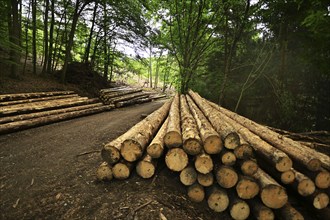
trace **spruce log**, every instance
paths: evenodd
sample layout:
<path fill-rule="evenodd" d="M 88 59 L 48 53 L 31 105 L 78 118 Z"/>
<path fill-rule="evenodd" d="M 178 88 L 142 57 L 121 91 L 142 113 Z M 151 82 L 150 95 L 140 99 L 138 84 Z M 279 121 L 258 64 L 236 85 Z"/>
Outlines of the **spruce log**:
<path fill-rule="evenodd" d="M 197 180 L 199 184 L 205 187 L 209 187 L 209 186 L 213 185 L 214 181 L 214 176 L 212 172 L 206 174 L 198 173 L 197 176 Z"/>
<path fill-rule="evenodd" d="M 294 182 L 291 184 L 296 191 L 302 196 L 307 196 L 312 195 L 315 191 L 316 190 L 314 182 L 309 178 L 302 173 L 299 172 L 299 171 L 292 169 L 293 173 L 294 171 L 295 178 Z"/>
<path fill-rule="evenodd" d="M 162 156 L 164 149 L 164 137 L 166 133 L 167 129 L 168 121 L 168 116 L 167 118 L 164 122 L 154 138 L 153 139 L 147 148 L 147 153 L 153 158 L 158 158 L 161 156 Z"/>
<path fill-rule="evenodd" d="M 9 123 L 4 124 L 0 124 L 0 134 L 4 134 L 13 132 L 29 128 L 35 127 L 52 123 L 66 120 L 75 118 L 89 115 L 94 114 L 112 109 L 112 106 L 99 106 L 101 107 L 97 107 L 86 109 L 70 112 L 63 113 L 55 115 L 46 116 L 20 121 Z"/>
<path fill-rule="evenodd" d="M 252 176 L 258 181 L 261 188 L 261 192 L 260 196 L 262 201 L 266 206 L 270 208 L 277 209 L 282 207 L 287 203 L 288 199 L 287 193 L 286 192 L 284 188 L 274 180 L 274 179 L 261 169 L 259 168 L 257 172 Z"/>
<path fill-rule="evenodd" d="M 35 118 L 52 115 L 55 115 L 63 113 L 76 111 L 93 108 L 96 107 L 100 107 L 104 105 L 101 103 L 96 103 L 94 104 L 89 104 L 75 107 L 71 107 L 67 108 L 53 110 L 26 114 L 14 116 L 9 116 L 0 118 L 0 124 L 4 124 L 5 123 L 21 121 Z"/>
<path fill-rule="evenodd" d="M 241 172 L 245 175 L 250 176 L 254 175 L 257 171 L 258 169 L 258 165 L 256 161 L 254 160 L 238 160 L 238 165 L 240 168 Z"/>
<path fill-rule="evenodd" d="M 131 89 L 127 90 L 121 90 L 113 91 L 110 93 L 104 93 L 104 92 L 99 96 L 103 98 L 101 99 L 107 99 L 114 98 L 120 96 L 126 95 L 134 93 L 137 93 L 142 91 L 142 89 Z"/>
<path fill-rule="evenodd" d="M 179 172 L 183 170 L 188 164 L 188 156 L 184 150 L 180 148 L 171 148 L 167 153 L 165 159 L 166 164 L 169 169 L 173 171 Z"/>
<path fill-rule="evenodd" d="M 180 173 L 180 179 L 181 183 L 185 185 L 185 186 L 189 186 L 195 183 L 197 179 L 197 173 L 194 167 L 192 166 L 187 166 L 187 167 L 183 169 Z"/>
<path fill-rule="evenodd" d="M 203 186 L 199 185 L 201 184 L 196 183 L 188 187 L 188 190 L 187 194 L 190 200 L 194 202 L 202 202 L 204 200 L 205 194 Z"/>
<path fill-rule="evenodd" d="M 141 157 L 145 149 L 162 124 L 165 120 L 168 114 L 169 108 L 172 102 L 168 101 L 164 105 L 154 112 L 148 116 L 143 120 L 143 124 L 140 126 L 131 128 L 130 136 L 123 141 L 120 150 L 121 156 L 126 160 L 130 162 L 134 162 Z"/>
<path fill-rule="evenodd" d="M 136 98 L 132 98 L 134 99 L 118 102 L 116 102 L 115 105 L 117 108 L 127 106 L 136 104 L 140 104 L 152 101 L 152 98 L 148 97 L 148 95 L 144 96 L 143 96 Z"/>
<path fill-rule="evenodd" d="M 124 160 L 122 160 L 120 161 L 114 165 L 112 169 L 113 173 L 113 177 L 116 179 L 123 180 L 127 179 L 130 175 L 133 168 L 133 164 Z"/>
<path fill-rule="evenodd" d="M 101 94 L 112 93 L 110 92 L 124 91 L 132 89 L 131 87 L 125 86 L 117 86 L 119 87 L 108 88 L 106 89 L 102 89 L 98 92 Z"/>
<path fill-rule="evenodd" d="M 211 188 L 207 190 L 208 197 L 207 201 L 209 208 L 215 212 L 221 212 L 225 211 L 228 208 L 229 204 L 229 198 L 226 191 L 221 188 L 217 186 L 212 186 Z"/>
<path fill-rule="evenodd" d="M 257 182 L 252 178 L 247 176 L 244 176 L 240 175 L 239 178 L 239 180 L 236 186 L 236 192 L 239 198 L 244 199 L 251 199 L 258 195 L 259 191 L 259 186 Z"/>
<path fill-rule="evenodd" d="M 277 148 L 282 151 L 286 153 L 293 159 L 312 171 L 316 171 L 320 169 L 322 161 L 322 164 L 325 168 L 330 169 L 330 158 L 325 155 L 324 156 L 317 152 L 291 139 L 277 133 L 244 117 L 232 112 L 217 105 L 213 103 L 212 105 L 213 107 L 234 120 L 238 123 L 244 126 L 260 137 L 268 142 L 273 144 Z"/>
<path fill-rule="evenodd" d="M 197 98 L 196 94 L 192 93 L 192 91 L 189 91 L 189 95 L 190 95 L 197 105 L 208 119 L 214 128 L 220 135 L 223 141 L 224 146 L 229 149 L 234 149 L 240 144 L 240 140 L 238 135 L 234 128 L 229 124 L 222 120 L 222 119 L 218 111 L 216 111 L 209 105 L 205 105 L 203 100 L 198 98 Z"/>
<path fill-rule="evenodd" d="M 229 207 L 230 214 L 233 219 L 238 220 L 243 220 L 248 218 L 250 214 L 250 208 L 247 202 L 239 198 L 235 192 L 231 190 L 229 190 L 229 194 L 228 192 L 230 202 Z"/>
<path fill-rule="evenodd" d="M 101 155 L 104 161 L 108 162 L 109 164 L 113 164 L 117 162 L 118 162 L 121 157 L 120 151 L 122 146 L 123 142 L 133 136 L 140 130 L 141 130 L 146 126 L 144 125 L 149 123 L 149 118 L 147 118 L 151 115 L 156 114 L 156 112 L 152 113 L 147 117 L 142 120 L 132 127 L 126 132 L 114 140 L 104 145 L 104 146 L 101 152 Z M 165 103 L 161 108 L 166 108 L 165 104 L 166 105 L 170 105 Z M 150 117 L 156 117 L 154 116 L 156 115 L 152 116 Z"/>
<path fill-rule="evenodd" d="M 215 176 L 218 184 L 222 187 L 227 189 L 235 186 L 238 180 L 238 175 L 237 173 L 232 167 L 228 166 L 220 165 L 215 171 Z"/>
<path fill-rule="evenodd" d="M 302 172 L 311 179 L 312 179 L 317 187 L 321 189 L 326 189 L 330 187 L 330 172 L 327 170 L 323 168 L 322 167 L 319 171 L 315 171 L 315 172 L 307 170 L 299 170 Z"/>
<path fill-rule="evenodd" d="M 72 91 L 56 91 L 52 92 L 45 92 L 27 93 L 9 94 L 0 95 L 0 101 L 11 101 L 24 99 L 33 98 L 44 97 L 60 95 L 74 94 L 76 92 Z"/>
<path fill-rule="evenodd" d="M 328 144 L 324 144 L 322 143 L 312 142 L 298 141 L 299 143 L 308 147 L 326 155 L 330 155 L 330 145 Z"/>
<path fill-rule="evenodd" d="M 180 104 L 181 126 L 182 138 L 183 144 L 183 148 L 187 154 L 192 155 L 196 155 L 200 153 L 202 149 L 202 145 L 201 140 L 196 122 L 190 111 L 186 100 L 185 95 L 181 94 L 183 95 L 180 95 Z"/>
<path fill-rule="evenodd" d="M 261 220 L 274 220 L 275 218 L 275 216 L 273 210 L 269 208 L 262 204 L 262 202 L 257 198 L 253 198 L 255 199 L 248 200 L 249 205 L 251 208 L 253 214 L 256 219 Z"/>
<path fill-rule="evenodd" d="M 192 114 L 195 119 L 203 142 L 203 146 L 206 153 L 211 154 L 215 154 L 219 153 L 222 149 L 223 148 L 223 144 L 221 139 L 219 135 L 214 129 L 211 124 L 202 112 L 197 106 L 192 99 L 188 96 L 186 96 L 188 103 L 190 109 Z"/>
<path fill-rule="evenodd" d="M 139 176 L 145 179 L 150 178 L 155 174 L 156 166 L 156 160 L 153 159 L 150 155 L 146 154 L 142 157 L 142 159 L 137 163 L 136 167 L 136 171 Z"/>
<path fill-rule="evenodd" d="M 241 137 L 240 140 L 241 140 L 241 144 L 237 147 L 234 149 L 234 153 L 237 159 L 247 159 L 252 158 L 256 155 L 254 155 L 254 151 L 250 144 L 244 141 L 243 137 Z"/>
<path fill-rule="evenodd" d="M 182 144 L 181 128 L 180 123 L 180 118 L 179 103 L 180 105 L 179 98 L 179 94 L 177 93 L 174 98 L 172 104 L 170 108 L 168 119 L 168 124 L 167 131 L 165 135 L 164 140 L 165 145 L 169 148 L 180 147 Z"/>
<path fill-rule="evenodd" d="M 98 168 L 96 173 L 97 179 L 97 180 L 102 181 L 111 181 L 113 178 L 112 168 L 105 162 L 103 162 Z"/>
<path fill-rule="evenodd" d="M 326 208 L 329 204 L 329 198 L 328 194 L 319 190 L 315 190 L 315 192 L 310 196 L 307 198 L 311 200 L 314 207 L 319 210 Z"/>
<path fill-rule="evenodd" d="M 140 93 L 135 93 L 121 96 L 112 98 L 108 99 L 110 100 L 105 101 L 105 104 L 109 104 L 114 103 L 125 101 L 135 98 L 140 97 L 145 97 L 149 95 L 143 92 L 138 92 Z"/>
<path fill-rule="evenodd" d="M 78 94 L 72 94 L 70 95 L 63 95 L 53 96 L 37 98 L 29 99 L 18 100 L 14 101 L 0 102 L 0 106 L 6 106 L 19 104 L 28 103 L 37 102 L 53 100 L 60 99 L 66 99 L 76 97 L 78 97 Z"/>
<path fill-rule="evenodd" d="M 290 220 L 304 220 L 304 218 L 302 214 L 298 211 L 289 203 L 286 203 L 282 208 L 278 209 L 276 213 L 277 213 L 279 219 Z"/>
<path fill-rule="evenodd" d="M 220 160 L 222 163 L 223 164 L 229 166 L 233 166 L 236 162 L 236 158 L 235 154 L 232 151 L 226 150 L 225 149 L 220 152 Z"/>
<path fill-rule="evenodd" d="M 210 173 L 213 169 L 213 161 L 210 155 L 205 153 L 206 152 L 202 152 L 202 153 L 196 156 L 195 159 L 194 163 L 196 170 L 200 173 L 205 174 Z"/>

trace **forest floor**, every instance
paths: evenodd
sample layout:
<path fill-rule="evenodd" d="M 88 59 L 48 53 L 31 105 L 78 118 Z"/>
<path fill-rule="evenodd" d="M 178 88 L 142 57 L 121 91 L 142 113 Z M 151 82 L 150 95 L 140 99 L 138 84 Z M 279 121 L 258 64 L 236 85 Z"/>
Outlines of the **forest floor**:
<path fill-rule="evenodd" d="M 141 114 L 149 114 L 162 105 L 162 101 L 158 101 L 141 105 L 118 109 L 108 112 L 53 124 L 6 135 L 0 136 L 0 219 L 144 219 L 159 219 L 160 212 L 168 219 L 228 219 L 228 214 L 218 214 L 211 211 L 205 201 L 199 205 L 189 201 L 186 195 L 186 188 L 181 184 L 177 173 L 170 172 L 163 163 L 158 165 L 158 171 L 154 178 L 147 180 L 143 180 L 134 173 L 128 180 L 124 181 L 115 180 L 109 183 L 105 183 L 96 181 L 95 171 L 102 160 L 99 151 L 103 144 L 110 141 L 126 131 L 141 119 Z M 91 152 L 84 155 L 79 155 L 85 152 Z"/>

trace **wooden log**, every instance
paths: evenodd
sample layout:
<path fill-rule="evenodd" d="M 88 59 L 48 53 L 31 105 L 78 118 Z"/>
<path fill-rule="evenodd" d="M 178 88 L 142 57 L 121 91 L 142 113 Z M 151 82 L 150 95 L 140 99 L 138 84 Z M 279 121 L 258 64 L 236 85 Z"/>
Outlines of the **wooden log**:
<path fill-rule="evenodd" d="M 146 154 L 142 157 L 142 159 L 137 163 L 136 167 L 136 171 L 139 176 L 145 179 L 150 178 L 155 174 L 156 166 L 156 160 L 153 159 L 150 155 Z"/>
<path fill-rule="evenodd" d="M 273 210 L 269 208 L 262 204 L 262 202 L 257 198 L 253 198 L 255 199 L 247 200 L 247 201 L 249 205 L 251 208 L 253 214 L 256 219 L 261 220 L 274 220 L 275 218 L 275 216 Z"/>
<path fill-rule="evenodd" d="M 172 102 L 166 102 L 163 106 L 148 116 L 143 120 L 143 124 L 140 126 L 131 128 L 130 136 L 123 141 L 120 150 L 121 155 L 126 161 L 133 162 L 140 158 L 153 137 L 159 129 L 165 120 L 168 114 L 169 108 Z"/>
<path fill-rule="evenodd" d="M 253 148 L 252 148 L 250 144 L 246 143 L 241 143 L 240 145 L 234 149 L 234 153 L 237 159 L 247 159 L 255 157 Z M 240 138 L 241 142 L 243 138 Z"/>
<path fill-rule="evenodd" d="M 148 97 L 148 95 L 143 96 L 139 97 L 124 101 L 114 103 L 117 108 L 127 106 L 136 104 L 140 104 L 152 101 L 152 98 Z"/>
<path fill-rule="evenodd" d="M 162 156 L 164 149 L 164 137 L 166 133 L 167 129 L 168 121 L 168 116 L 167 118 L 159 130 L 156 135 L 146 149 L 148 154 L 153 158 L 158 158 L 161 156 Z"/>
<path fill-rule="evenodd" d="M 170 108 L 168 119 L 168 124 L 167 131 L 165 135 L 164 140 L 165 145 L 169 148 L 180 147 L 182 144 L 181 128 L 180 123 L 179 101 L 179 94 L 177 93 L 174 98 L 172 104 Z"/>
<path fill-rule="evenodd" d="M 188 187 L 188 191 L 187 194 L 190 200 L 194 202 L 202 202 L 204 200 L 205 194 L 203 186 L 199 185 L 201 184 L 196 183 Z"/>
<path fill-rule="evenodd" d="M 188 156 L 184 150 L 180 148 L 171 148 L 167 153 L 165 157 L 165 161 L 168 168 L 173 171 L 179 172 L 183 170 L 188 164 Z"/>
<path fill-rule="evenodd" d="M 76 98 L 70 98 L 72 99 L 59 100 L 55 100 L 40 102 L 31 103 L 27 104 L 20 104 L 12 106 L 8 106 L 0 108 L 0 115 L 3 116 L 8 116 L 13 115 L 24 114 L 33 112 L 37 112 L 62 108 L 72 107 L 81 105 L 90 104 L 98 102 L 98 99 Z"/>
<path fill-rule="evenodd" d="M 295 179 L 293 183 L 291 184 L 296 191 L 302 196 L 307 196 L 312 195 L 315 191 L 316 190 L 314 182 L 309 178 L 302 173 L 294 169 L 291 170 L 294 172 Z"/>
<path fill-rule="evenodd" d="M 185 186 L 189 186 L 195 183 L 197 179 L 197 173 L 194 167 L 192 166 L 187 166 L 187 167 L 183 169 L 180 173 L 180 179 L 181 183 L 185 185 Z"/>
<path fill-rule="evenodd" d="M 314 171 L 304 170 L 299 170 L 303 173 L 311 179 L 312 179 L 317 187 L 321 189 L 326 189 L 330 187 L 330 172 L 327 170 L 323 168 L 320 169 L 320 170 L 313 172 Z"/>
<path fill-rule="evenodd" d="M 100 181 L 111 181 L 113 178 L 112 168 L 105 162 L 103 162 L 98 168 L 96 174 L 97 180 Z"/>
<path fill-rule="evenodd" d="M 203 142 L 204 151 L 209 154 L 215 154 L 219 153 L 222 149 L 223 148 L 223 144 L 221 139 L 219 135 L 214 129 L 211 124 L 202 112 L 197 106 L 192 99 L 188 96 L 186 96 L 188 103 L 190 109 L 192 114 L 196 121 L 200 134 L 201 138 Z"/>
<path fill-rule="evenodd" d="M 30 99 L 26 99 L 18 100 L 14 101 L 0 102 L 0 106 L 6 106 L 19 104 L 28 103 L 37 102 L 53 100 L 60 99 L 66 99 L 76 97 L 78 97 L 78 94 L 72 94 L 68 95 L 63 95 L 53 96 L 37 98 Z"/>
<path fill-rule="evenodd" d="M 104 145 L 102 150 L 101 151 L 101 155 L 104 161 L 108 162 L 110 164 L 114 164 L 118 162 L 121 157 L 120 151 L 122 146 L 123 142 L 133 136 L 140 130 L 142 130 L 145 125 L 149 123 L 147 117 L 132 127 L 126 132 L 117 138 L 110 142 Z M 155 114 L 155 111 L 154 113 L 151 114 Z M 156 116 L 151 116 L 154 117 Z"/>
<path fill-rule="evenodd" d="M 298 211 L 289 203 L 287 203 L 281 208 L 276 211 L 276 215 L 277 214 L 279 219 L 290 220 L 304 220 L 304 218 L 302 214 Z"/>
<path fill-rule="evenodd" d="M 236 192 L 239 198 L 244 199 L 251 199 L 255 197 L 259 192 L 259 186 L 257 182 L 252 178 L 247 176 L 244 176 L 240 175 L 239 178 L 238 182 L 236 186 Z"/>
<path fill-rule="evenodd" d="M 310 170 L 315 171 L 319 170 L 321 166 L 321 161 L 325 168 L 330 169 L 330 158 L 325 155 L 324 154 L 325 158 L 317 152 L 291 139 L 278 134 L 275 132 L 244 117 L 232 112 L 217 105 L 213 103 L 212 106 L 221 112 L 247 128 L 260 137 L 268 142 L 273 144 L 277 148 L 282 151 L 286 153 L 293 159 Z"/>
<path fill-rule="evenodd" d="M 205 153 L 206 152 L 203 152 L 201 153 L 195 157 L 194 165 L 195 165 L 196 170 L 200 173 L 205 174 L 210 173 L 213 169 L 213 161 L 210 155 Z"/>
<path fill-rule="evenodd" d="M 213 185 L 214 181 L 214 176 L 212 172 L 206 174 L 198 173 L 197 176 L 197 182 L 201 185 L 205 187 L 209 187 L 209 186 Z"/>
<path fill-rule="evenodd" d="M 218 184 L 222 187 L 227 189 L 230 188 L 234 187 L 238 181 L 238 175 L 237 173 L 232 167 L 228 166 L 220 165 L 222 166 L 217 167 L 215 171 L 215 176 Z"/>
<path fill-rule="evenodd" d="M 250 176 L 254 175 L 257 171 L 258 169 L 258 165 L 256 161 L 254 160 L 238 160 L 238 165 L 240 168 L 241 172 L 245 175 Z"/>
<path fill-rule="evenodd" d="M 55 91 L 51 92 L 42 92 L 30 93 L 26 93 L 8 94 L 0 95 L 0 101 L 11 101 L 25 99 L 31 98 L 46 97 L 50 96 L 63 95 L 73 94 L 76 92 L 72 91 Z"/>
<path fill-rule="evenodd" d="M 190 91 L 189 90 L 189 95 L 190 95 L 197 105 L 208 119 L 214 128 L 220 135 L 223 141 L 224 146 L 228 149 L 235 149 L 240 144 L 240 140 L 238 135 L 234 128 L 229 124 L 222 120 L 218 120 L 222 118 L 221 117 L 218 111 L 215 111 L 211 106 L 207 104 L 205 105 L 204 101 L 196 96 L 195 94 Z"/>
<path fill-rule="evenodd" d="M 299 143 L 308 147 L 326 155 L 330 155 L 330 145 L 328 144 L 327 144 L 312 142 L 298 141 Z"/>
<path fill-rule="evenodd" d="M 223 164 L 229 166 L 233 166 L 236 162 L 236 158 L 235 154 L 231 151 L 223 149 L 220 153 L 219 156 L 220 156 L 220 160 L 222 163 Z"/>
<path fill-rule="evenodd" d="M 243 220 L 248 218 L 250 214 L 250 208 L 247 202 L 239 198 L 236 193 L 230 190 L 229 193 L 228 192 L 230 202 L 229 207 L 230 214 L 233 219 L 238 220 Z"/>
<path fill-rule="evenodd" d="M 326 208 L 329 204 L 329 198 L 328 194 L 320 190 L 315 190 L 315 192 L 310 196 L 308 198 L 316 209 L 320 210 Z"/>
<path fill-rule="evenodd" d="M 89 104 L 75 107 L 71 107 L 67 108 L 53 110 L 40 112 L 27 114 L 13 116 L 9 116 L 0 118 L 0 124 L 3 124 L 13 122 L 21 121 L 35 118 L 52 115 L 55 115 L 63 113 L 77 111 L 86 109 L 90 109 L 96 107 L 100 107 L 104 105 L 101 103 L 96 103 L 94 104 Z"/>
<path fill-rule="evenodd" d="M 262 201 L 266 206 L 270 208 L 277 209 L 282 207 L 287 203 L 288 199 L 287 193 L 286 192 L 284 188 L 274 180 L 274 179 L 261 169 L 259 167 L 258 171 L 252 176 L 259 182 L 259 186 L 261 187 L 261 191 L 260 196 Z"/>
<path fill-rule="evenodd" d="M 135 98 L 140 97 L 145 97 L 149 96 L 149 95 L 143 92 L 138 92 L 140 93 L 135 93 L 121 96 L 117 97 L 111 98 L 105 102 L 103 103 L 108 104 L 109 104 L 125 101 Z"/>
<path fill-rule="evenodd" d="M 183 144 L 183 148 L 187 154 L 192 155 L 196 155 L 200 153 L 202 149 L 202 145 L 200 136 L 199 135 L 199 131 L 195 120 L 190 111 L 186 100 L 185 95 L 180 95 L 180 104 L 181 126 L 182 138 Z"/>
<path fill-rule="evenodd" d="M 129 89 L 127 90 L 121 90 L 113 91 L 109 93 L 106 93 L 104 92 L 99 96 L 105 99 L 108 99 L 117 97 L 130 94 L 137 93 L 142 91 L 142 89 Z"/>
<path fill-rule="evenodd" d="M 207 201 L 209 208 L 215 212 L 222 212 L 226 210 L 228 208 L 229 204 L 229 199 L 228 195 L 226 191 L 219 187 L 214 185 L 209 189 L 207 191 L 208 196 L 207 197 Z"/>
<path fill-rule="evenodd" d="M 113 173 L 113 177 L 116 179 L 123 180 L 127 179 L 130 175 L 133 168 L 133 164 L 124 160 L 122 160 L 120 161 L 114 165 L 112 169 Z"/>
<path fill-rule="evenodd" d="M 46 116 L 20 121 L 9 123 L 4 124 L 0 124 L 0 134 L 4 134 L 14 132 L 25 129 L 35 127 L 52 123 L 66 120 L 75 118 L 89 115 L 94 114 L 112 109 L 112 106 L 99 106 L 101 107 L 97 107 L 76 111 L 63 113 L 55 115 Z"/>

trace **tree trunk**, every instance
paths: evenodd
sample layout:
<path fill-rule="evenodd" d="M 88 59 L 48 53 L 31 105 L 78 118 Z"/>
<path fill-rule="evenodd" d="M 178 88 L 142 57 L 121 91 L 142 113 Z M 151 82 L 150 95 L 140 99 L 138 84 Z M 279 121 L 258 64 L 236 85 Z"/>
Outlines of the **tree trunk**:
<path fill-rule="evenodd" d="M 167 117 L 160 129 L 147 148 L 147 153 L 153 158 L 157 158 L 161 157 L 164 151 L 164 137 L 166 133 L 167 129 L 168 121 L 168 117 Z"/>
<path fill-rule="evenodd" d="M 49 51 L 48 38 L 49 40 L 48 31 L 48 20 L 49 4 L 49 0 L 45 0 L 45 10 L 44 27 L 44 60 L 42 72 L 42 75 L 45 75 L 47 72 L 47 67 L 49 60 L 48 62 Z"/>
<path fill-rule="evenodd" d="M 195 119 L 192 116 L 190 111 L 186 100 L 185 95 L 181 94 L 180 99 L 180 103 L 181 123 L 182 136 L 183 146 L 183 150 L 190 155 L 196 155 L 200 153 L 203 147 L 201 141 Z"/>
<path fill-rule="evenodd" d="M 94 28 L 96 17 L 98 5 L 98 1 L 96 1 L 95 4 L 93 14 L 92 23 L 89 36 L 85 52 L 84 61 L 86 63 L 88 63 L 90 50 L 91 46 L 92 39 L 93 35 Z"/>
<path fill-rule="evenodd" d="M 180 173 L 180 181 L 183 185 L 188 186 L 193 185 L 197 180 L 197 172 L 193 166 L 187 166 L 187 167 L 183 169 Z"/>
<path fill-rule="evenodd" d="M 37 64 L 37 47 L 36 43 L 37 27 L 36 28 L 37 22 L 36 17 L 37 5 L 36 7 L 37 3 L 36 0 L 32 0 L 32 58 L 33 70 L 33 74 L 37 74 L 36 66 Z"/>
<path fill-rule="evenodd" d="M 29 36 L 28 32 L 29 28 L 30 15 L 31 9 L 31 2 L 30 0 L 28 7 L 28 14 L 26 19 L 25 30 L 25 56 L 23 68 L 22 72 L 23 76 L 25 73 L 27 61 L 28 56 L 29 52 L 29 45 L 28 47 L 29 43 Z"/>
<path fill-rule="evenodd" d="M 180 105 L 179 98 L 179 94 L 177 93 L 174 98 L 169 112 L 169 118 L 167 131 L 165 135 L 164 140 L 165 145 L 169 148 L 180 147 L 182 144 L 181 128 L 180 123 L 180 118 L 179 103 Z"/>
<path fill-rule="evenodd" d="M 207 192 L 208 196 L 207 203 L 208 203 L 208 207 L 215 212 L 222 212 L 226 210 L 229 205 L 229 198 L 227 194 L 227 191 L 217 186 L 213 185 Z"/>
<path fill-rule="evenodd" d="M 49 34 L 49 50 L 47 64 L 46 72 L 49 74 L 51 73 L 52 55 L 53 55 L 53 40 L 54 42 L 53 38 L 54 32 L 55 14 L 55 0 L 50 0 L 51 2 L 51 20 Z"/>
<path fill-rule="evenodd" d="M 20 33 L 19 13 L 18 8 L 18 1 L 16 0 L 11 0 L 11 5 L 10 9 L 12 17 L 10 22 L 11 26 L 9 26 L 10 32 L 10 36 L 9 38 L 11 43 L 10 48 L 10 59 L 12 63 L 11 66 L 11 75 L 14 79 L 19 77 L 20 57 L 20 38 L 21 40 Z"/>

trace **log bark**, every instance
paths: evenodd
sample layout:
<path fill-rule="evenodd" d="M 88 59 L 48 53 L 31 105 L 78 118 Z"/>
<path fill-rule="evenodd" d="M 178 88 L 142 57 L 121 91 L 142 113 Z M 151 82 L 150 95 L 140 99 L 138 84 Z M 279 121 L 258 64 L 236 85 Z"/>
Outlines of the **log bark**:
<path fill-rule="evenodd" d="M 147 148 L 147 153 L 153 158 L 158 158 L 162 156 L 164 149 L 164 137 L 166 133 L 167 129 L 168 121 L 168 116 L 167 118 L 164 122 L 154 138 L 153 139 Z"/>
<path fill-rule="evenodd" d="M 259 186 L 257 182 L 252 178 L 247 176 L 244 176 L 240 175 L 239 178 L 239 180 L 236 186 L 236 192 L 239 198 L 244 199 L 251 199 L 258 195 L 259 191 Z"/>
<path fill-rule="evenodd" d="M 103 162 L 98 168 L 96 174 L 98 182 L 99 181 L 111 181 L 113 178 L 112 168 L 105 162 Z"/>
<path fill-rule="evenodd" d="M 194 163 L 196 170 L 200 173 L 205 174 L 210 173 L 213 169 L 213 161 L 210 155 L 205 153 L 206 152 L 202 152 L 202 153 L 196 156 L 195 159 Z"/>
<path fill-rule="evenodd" d="M 5 123 L 21 121 L 31 119 L 47 116 L 61 114 L 61 113 L 72 112 L 86 109 L 90 109 L 96 107 L 100 107 L 104 105 L 101 103 L 97 103 L 95 104 L 90 104 L 74 107 L 65 108 L 61 109 L 46 111 L 34 113 L 20 115 L 14 116 L 9 116 L 0 118 L 0 124 L 5 124 Z"/>
<path fill-rule="evenodd" d="M 96 107 L 82 110 L 64 113 L 59 114 L 55 115 L 46 116 L 15 122 L 3 124 L 0 124 L 0 134 L 4 134 L 13 132 L 29 128 L 35 127 L 52 123 L 62 121 L 79 117 L 93 114 L 109 110 L 113 109 L 112 108 L 112 106 L 99 106 L 101 107 Z"/>
<path fill-rule="evenodd" d="M 305 146 L 291 139 L 277 133 L 244 117 L 232 112 L 217 105 L 213 103 L 212 105 L 213 107 L 234 120 L 238 123 L 244 126 L 257 135 L 268 142 L 273 144 L 275 147 L 289 155 L 291 158 L 303 165 L 307 168 L 312 171 L 316 171 L 320 169 L 321 165 L 320 157 L 326 160 L 322 162 L 326 169 L 330 169 L 330 158 L 321 156 L 320 154 Z"/>
<path fill-rule="evenodd" d="M 221 188 L 217 186 L 212 186 L 210 190 L 209 188 L 207 192 L 208 196 L 207 201 L 209 208 L 215 212 L 222 212 L 226 210 L 228 208 L 229 204 L 229 198 L 227 192 Z"/>
<path fill-rule="evenodd" d="M 172 104 L 170 108 L 168 119 L 168 124 L 167 131 L 165 135 L 164 140 L 165 145 L 169 148 L 180 147 L 182 144 L 181 128 L 180 124 L 179 99 L 179 94 L 177 93 L 174 98 Z"/>
<path fill-rule="evenodd" d="M 167 153 L 165 158 L 165 162 L 168 168 L 173 171 L 179 172 L 183 170 L 188 164 L 188 156 L 184 150 L 180 148 L 171 148 Z"/>
<path fill-rule="evenodd" d="M 214 128 L 218 133 L 221 137 L 225 147 L 229 149 L 234 149 L 240 144 L 240 140 L 238 135 L 233 127 L 229 124 L 222 120 L 218 120 L 222 118 L 221 117 L 218 111 L 214 110 L 210 105 L 205 105 L 204 101 L 200 98 L 198 98 L 196 94 L 191 91 L 189 91 L 189 95 L 190 95 L 197 105 L 208 119 Z"/>
<path fill-rule="evenodd" d="M 234 187 L 238 181 L 238 175 L 237 173 L 232 167 L 228 166 L 220 165 L 215 171 L 215 176 L 218 184 L 222 187 L 228 189 Z"/>
<path fill-rule="evenodd" d="M 187 154 L 192 155 L 196 155 L 200 153 L 202 149 L 202 146 L 201 139 L 199 135 L 199 131 L 195 120 L 190 111 L 186 100 L 185 95 L 181 94 L 183 95 L 180 95 L 180 104 L 181 126 L 182 138 L 183 144 L 183 148 Z"/>
<path fill-rule="evenodd" d="M 0 101 L 11 101 L 24 99 L 33 98 L 46 97 L 50 96 L 63 95 L 73 94 L 76 92 L 72 91 L 55 91 L 53 92 L 46 92 L 28 93 L 8 94 L 0 95 Z"/>
<path fill-rule="evenodd" d="M 214 176 L 212 172 L 205 174 L 198 173 L 197 176 L 197 182 L 201 185 L 205 187 L 209 187 L 209 186 L 213 185 L 214 181 Z"/>
<path fill-rule="evenodd" d="M 188 187 L 188 191 L 187 194 L 190 200 L 194 202 L 196 202 L 198 203 L 203 201 L 205 196 L 205 194 L 203 186 L 202 186 L 197 183 L 194 184 Z"/>
<path fill-rule="evenodd" d="M 275 218 L 275 216 L 273 210 L 269 208 L 262 204 L 262 202 L 257 198 L 255 198 L 247 201 L 249 204 L 251 208 L 253 214 L 256 219 L 261 220 L 274 220 Z"/>
<path fill-rule="evenodd" d="M 276 212 L 278 216 L 279 219 L 290 220 L 304 220 L 304 218 L 302 214 L 298 211 L 289 203 L 286 204 Z"/>
<path fill-rule="evenodd" d="M 133 168 L 133 164 L 124 160 L 121 160 L 121 161 L 115 164 L 112 169 L 113 173 L 113 177 L 116 179 L 123 180 L 127 179 L 130 175 Z"/>
<path fill-rule="evenodd" d="M 225 149 L 221 151 L 219 155 L 220 156 L 220 160 L 222 163 L 223 164 L 229 166 L 233 166 L 236 162 L 236 158 L 235 154 L 232 151 L 226 150 Z"/>
<path fill-rule="evenodd" d="M 38 102 L 51 100 L 64 99 L 76 97 L 78 97 L 78 94 L 69 94 L 67 95 L 61 95 L 45 97 L 37 98 L 25 99 L 13 101 L 0 102 L 0 106 L 7 106 L 26 103 Z"/>
<path fill-rule="evenodd" d="M 192 185 L 196 182 L 197 178 L 197 173 L 194 167 L 193 166 L 189 166 L 185 168 L 180 172 L 180 180 L 183 185 L 188 186 Z"/>
<path fill-rule="evenodd" d="M 215 154 L 219 153 L 222 149 L 223 148 L 223 144 L 221 139 L 219 135 L 214 129 L 211 124 L 202 112 L 197 106 L 192 99 L 188 96 L 186 96 L 190 110 L 192 114 L 196 121 L 200 134 L 203 144 L 204 151 L 209 154 Z"/>
<path fill-rule="evenodd" d="M 145 179 L 151 178 L 155 173 L 157 163 L 150 155 L 146 154 L 142 157 L 142 159 L 137 163 L 136 167 L 136 171 L 139 176 Z"/>
<path fill-rule="evenodd" d="M 250 214 L 250 209 L 249 204 L 245 201 L 239 198 L 238 197 L 236 193 L 230 190 L 228 194 L 229 194 L 230 203 L 229 205 L 229 209 L 231 217 L 236 220 L 243 220 L 248 218 Z"/>
<path fill-rule="evenodd" d="M 143 120 L 145 122 L 140 126 L 131 128 L 130 136 L 124 140 L 120 149 L 121 156 L 126 160 L 130 162 L 133 162 L 140 158 L 149 143 L 165 120 L 168 114 L 169 108 L 172 102 L 168 101 L 164 105 L 154 112 L 148 116 Z"/>
<path fill-rule="evenodd" d="M 259 168 L 258 170 L 253 176 L 259 183 L 260 188 L 261 186 L 261 191 L 260 196 L 262 201 L 266 206 L 270 208 L 277 209 L 282 207 L 287 203 L 288 199 L 287 193 L 286 192 L 284 188 L 279 184 L 270 176 L 265 172 Z"/>

